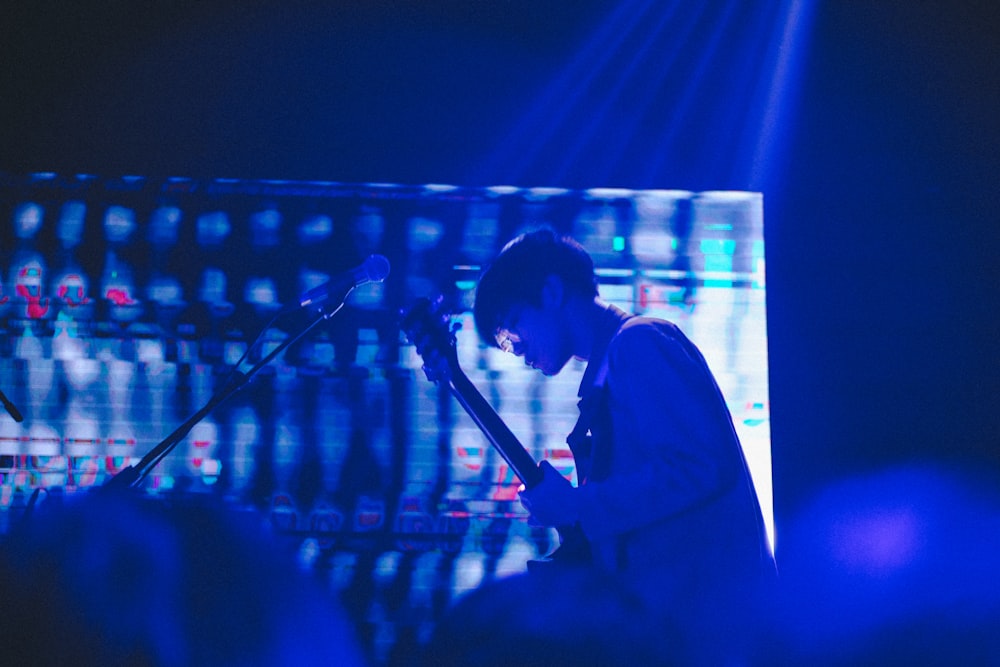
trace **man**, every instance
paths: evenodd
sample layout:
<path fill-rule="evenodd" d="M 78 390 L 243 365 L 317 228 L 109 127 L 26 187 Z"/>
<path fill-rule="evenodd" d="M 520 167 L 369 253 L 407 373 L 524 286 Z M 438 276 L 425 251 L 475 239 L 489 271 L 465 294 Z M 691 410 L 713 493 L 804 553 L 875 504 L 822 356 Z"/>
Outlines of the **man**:
<path fill-rule="evenodd" d="M 572 357 L 588 362 L 579 391 L 581 418 L 568 440 L 575 458 L 579 483 L 576 488 L 543 460 L 543 482 L 520 493 L 521 502 L 539 524 L 558 527 L 579 525 L 591 544 L 595 566 L 602 572 L 614 574 L 648 601 L 676 609 L 699 604 L 708 614 L 716 601 L 750 589 L 775 573 L 758 502 L 726 403 L 701 353 L 674 324 L 659 319 L 630 315 L 600 299 L 592 259 L 578 243 L 546 229 L 526 234 L 510 242 L 482 275 L 476 293 L 474 316 L 478 334 L 490 344 L 524 358 L 526 364 L 548 376 L 557 375 Z"/>

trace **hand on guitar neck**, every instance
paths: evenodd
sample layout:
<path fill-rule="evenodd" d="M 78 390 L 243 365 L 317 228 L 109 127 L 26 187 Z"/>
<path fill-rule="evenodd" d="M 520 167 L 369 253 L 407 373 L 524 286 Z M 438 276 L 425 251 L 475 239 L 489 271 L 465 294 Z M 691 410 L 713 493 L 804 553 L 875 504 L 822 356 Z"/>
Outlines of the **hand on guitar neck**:
<path fill-rule="evenodd" d="M 434 301 L 424 298 L 418 300 L 409 311 L 403 313 L 401 327 L 410 342 L 414 344 L 424 363 L 423 369 L 427 378 L 433 382 L 446 386 L 524 485 L 525 491 L 520 495 L 530 512 L 532 502 L 548 506 L 551 497 L 562 499 L 571 495 L 572 486 L 547 461 L 538 466 L 533 458 L 461 369 L 458 360 L 455 333 L 451 326 L 451 316 L 442 310 L 441 298 Z M 589 544 L 576 522 L 575 513 L 571 509 L 557 514 L 534 517 L 542 524 L 556 525 L 561 545 L 556 551 L 540 561 L 531 561 L 528 568 L 535 571 L 542 562 L 572 565 L 582 565 L 589 562 L 590 554 Z M 549 523 L 549 519 L 554 519 L 558 523 Z M 535 490 L 544 495 L 535 496 Z"/>
<path fill-rule="evenodd" d="M 548 461 L 542 461 L 538 466 L 543 476 L 542 481 L 529 489 L 523 485 L 519 491 L 519 497 L 523 506 L 531 513 L 532 520 L 538 525 L 554 527 L 576 525 L 579 520 L 579 511 L 574 488 L 568 480 L 556 471 Z"/>

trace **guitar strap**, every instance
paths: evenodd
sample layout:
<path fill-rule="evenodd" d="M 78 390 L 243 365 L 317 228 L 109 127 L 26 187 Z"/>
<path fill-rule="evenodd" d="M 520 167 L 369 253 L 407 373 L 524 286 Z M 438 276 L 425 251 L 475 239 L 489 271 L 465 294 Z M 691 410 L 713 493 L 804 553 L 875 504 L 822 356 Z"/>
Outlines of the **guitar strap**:
<path fill-rule="evenodd" d="M 593 383 L 586 388 L 578 404 L 579 416 L 577 421 L 566 440 L 573 454 L 577 469 L 578 485 L 582 485 L 591 479 L 599 479 L 606 475 L 610 462 L 610 447 L 605 443 L 595 444 L 595 438 L 607 432 L 604 427 L 609 425 L 606 384 L 608 368 L 607 354 L 605 355 Z"/>
<path fill-rule="evenodd" d="M 590 364 L 599 363 L 591 381 L 586 379 L 591 370 L 591 365 L 587 367 L 584 376 L 588 384 L 580 386 L 579 418 L 567 438 L 567 442 L 573 454 L 577 470 L 578 486 L 590 481 L 601 481 L 611 472 L 612 438 L 611 419 L 607 383 L 609 368 L 608 351 L 613 341 L 619 334 L 627 321 L 633 318 L 614 306 L 608 306 L 601 328 L 609 336 L 599 353 L 600 360 L 592 356 Z"/>

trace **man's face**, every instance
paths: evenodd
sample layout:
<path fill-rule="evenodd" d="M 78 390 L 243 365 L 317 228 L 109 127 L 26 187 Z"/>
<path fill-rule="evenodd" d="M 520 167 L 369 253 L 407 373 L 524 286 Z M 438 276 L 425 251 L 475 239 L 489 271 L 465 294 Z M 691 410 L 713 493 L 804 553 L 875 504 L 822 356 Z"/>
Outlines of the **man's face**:
<path fill-rule="evenodd" d="M 501 349 L 524 358 L 525 364 L 540 371 L 549 377 L 558 374 L 569 360 L 571 356 L 564 333 L 565 325 L 557 309 L 520 304 L 511 309 L 497 333 L 496 340 Z"/>

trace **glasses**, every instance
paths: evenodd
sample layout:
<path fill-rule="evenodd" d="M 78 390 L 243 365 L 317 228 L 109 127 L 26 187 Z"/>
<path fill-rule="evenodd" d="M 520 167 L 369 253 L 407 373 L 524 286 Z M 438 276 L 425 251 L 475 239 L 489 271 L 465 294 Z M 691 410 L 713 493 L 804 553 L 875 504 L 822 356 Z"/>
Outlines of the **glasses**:
<path fill-rule="evenodd" d="M 498 347 L 505 352 L 517 354 L 521 347 L 522 339 L 516 332 L 522 311 L 522 308 L 515 308 L 505 319 L 504 323 L 499 326 L 495 335 L 495 339 Z"/>
<path fill-rule="evenodd" d="M 515 333 L 505 328 L 501 328 L 495 336 L 498 347 L 505 352 L 516 354 L 520 350 L 521 342 L 521 338 Z"/>

